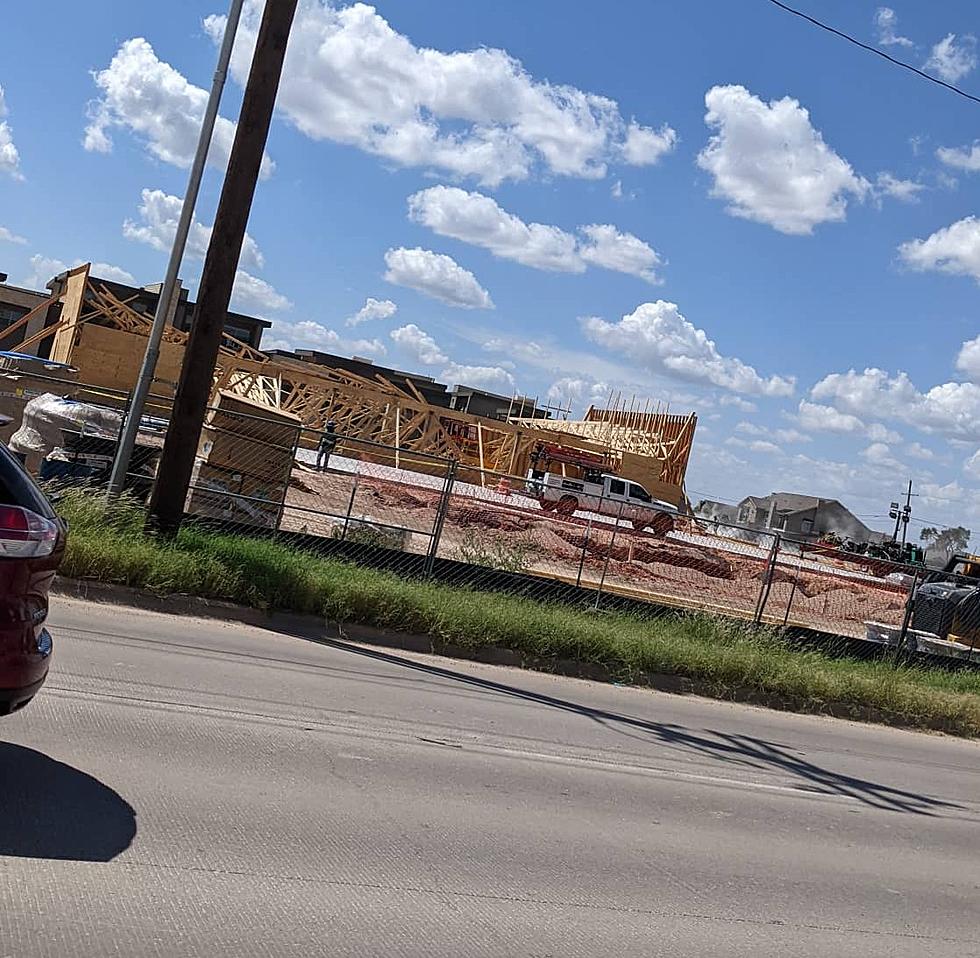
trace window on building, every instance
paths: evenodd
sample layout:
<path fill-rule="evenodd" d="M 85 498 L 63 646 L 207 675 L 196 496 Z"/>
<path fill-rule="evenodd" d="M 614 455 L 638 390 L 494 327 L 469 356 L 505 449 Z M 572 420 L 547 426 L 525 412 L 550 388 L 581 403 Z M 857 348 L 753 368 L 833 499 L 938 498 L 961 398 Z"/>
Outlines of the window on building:
<path fill-rule="evenodd" d="M 813 528 L 813 519 L 803 519 L 801 523 L 801 529 L 802 533 L 807 534 L 811 533 Z"/>
<path fill-rule="evenodd" d="M 253 336 L 252 330 L 243 326 L 228 323 L 225 327 L 225 332 L 242 342 L 249 344 L 252 342 Z"/>
<path fill-rule="evenodd" d="M 0 304 L 0 329 L 5 329 L 12 325 L 19 320 L 30 311 L 28 308 L 10 304 Z"/>

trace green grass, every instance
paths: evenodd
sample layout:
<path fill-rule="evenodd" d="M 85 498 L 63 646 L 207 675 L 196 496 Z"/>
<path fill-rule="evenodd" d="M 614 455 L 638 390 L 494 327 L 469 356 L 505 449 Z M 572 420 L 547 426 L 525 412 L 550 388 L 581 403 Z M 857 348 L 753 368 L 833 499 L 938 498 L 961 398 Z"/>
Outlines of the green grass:
<path fill-rule="evenodd" d="M 546 668 L 567 660 L 602 668 L 617 681 L 644 685 L 655 673 L 687 677 L 700 694 L 762 703 L 799 711 L 877 720 L 974 737 L 980 736 L 980 673 L 954 672 L 829 657 L 818 652 L 792 649 L 773 631 L 758 631 L 731 621 L 705 615 L 647 619 L 624 614 L 600 613 L 513 597 L 486 594 L 432 583 L 401 579 L 395 575 L 313 556 L 272 542 L 185 528 L 172 543 L 144 533 L 142 510 L 124 502 L 107 508 L 100 494 L 73 489 L 63 496 L 58 508 L 70 521 L 69 546 L 61 571 L 64 576 L 128 585 L 163 595 L 181 593 L 234 601 L 258 608 L 314 614 L 339 623 L 354 623 L 432 636 L 437 648 L 450 644 L 472 653 L 492 645 L 517 651 L 528 665 Z"/>

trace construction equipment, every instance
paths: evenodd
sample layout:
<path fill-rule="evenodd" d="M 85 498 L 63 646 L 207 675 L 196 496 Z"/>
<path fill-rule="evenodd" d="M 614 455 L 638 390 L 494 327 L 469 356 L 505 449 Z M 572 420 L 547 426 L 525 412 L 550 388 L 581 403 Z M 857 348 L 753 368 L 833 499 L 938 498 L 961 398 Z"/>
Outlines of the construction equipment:
<path fill-rule="evenodd" d="M 926 575 L 926 581 L 917 587 L 911 598 L 911 615 L 905 630 L 875 622 L 866 623 L 868 640 L 896 646 L 903 636 L 907 648 L 958 657 L 972 656 L 974 651 L 980 648 L 980 555 L 962 553 L 951 557 L 942 570 Z"/>

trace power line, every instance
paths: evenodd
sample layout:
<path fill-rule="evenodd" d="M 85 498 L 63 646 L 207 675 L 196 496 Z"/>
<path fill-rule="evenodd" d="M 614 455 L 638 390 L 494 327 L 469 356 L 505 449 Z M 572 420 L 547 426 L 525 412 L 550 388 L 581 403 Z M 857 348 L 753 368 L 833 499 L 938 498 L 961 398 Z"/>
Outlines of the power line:
<path fill-rule="evenodd" d="M 980 98 L 936 77 L 929 74 L 906 62 L 898 59 L 873 46 L 866 44 L 852 36 L 818 20 L 813 17 L 778 0 L 768 1 L 786 12 L 801 18 L 818 27 L 886 60 L 895 65 L 910 71 L 927 80 L 979 104 Z"/>

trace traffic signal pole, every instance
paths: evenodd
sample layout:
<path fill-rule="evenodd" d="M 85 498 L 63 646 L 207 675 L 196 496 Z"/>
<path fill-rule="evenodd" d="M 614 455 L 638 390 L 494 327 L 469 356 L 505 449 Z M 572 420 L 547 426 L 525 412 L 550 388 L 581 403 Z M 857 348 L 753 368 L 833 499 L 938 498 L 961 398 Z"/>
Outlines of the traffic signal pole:
<path fill-rule="evenodd" d="M 199 287 L 198 302 L 184 356 L 178 388 L 150 503 L 150 515 L 162 532 L 174 534 L 179 528 L 212 386 L 215 366 L 251 207 L 267 139 L 297 0 L 267 0 L 258 34 L 238 124 Z"/>

